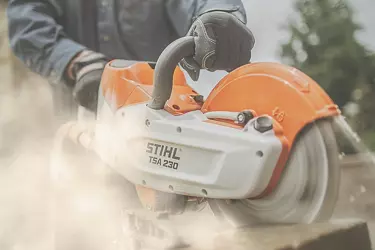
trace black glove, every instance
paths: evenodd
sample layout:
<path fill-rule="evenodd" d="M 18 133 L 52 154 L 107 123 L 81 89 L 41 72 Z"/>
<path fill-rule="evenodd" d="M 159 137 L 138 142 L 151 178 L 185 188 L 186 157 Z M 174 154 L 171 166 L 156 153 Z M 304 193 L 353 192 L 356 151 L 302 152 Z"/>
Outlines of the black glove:
<path fill-rule="evenodd" d="M 246 25 L 233 14 L 220 11 L 214 11 L 203 14 L 195 20 L 187 35 L 195 37 L 195 55 L 191 57 L 185 58 L 181 61 L 180 65 L 186 70 L 194 81 L 198 81 L 200 69 L 206 69 L 210 71 L 221 70 L 231 71 L 249 62 L 251 58 L 251 51 L 255 43 L 253 35 Z"/>
<path fill-rule="evenodd" d="M 78 104 L 86 108 L 91 111 L 96 113 L 97 109 L 98 95 L 102 74 L 105 66 L 109 60 L 102 54 L 91 51 L 83 51 L 78 57 L 74 59 L 71 66 L 72 78 L 76 81 L 73 90 L 73 95 Z"/>

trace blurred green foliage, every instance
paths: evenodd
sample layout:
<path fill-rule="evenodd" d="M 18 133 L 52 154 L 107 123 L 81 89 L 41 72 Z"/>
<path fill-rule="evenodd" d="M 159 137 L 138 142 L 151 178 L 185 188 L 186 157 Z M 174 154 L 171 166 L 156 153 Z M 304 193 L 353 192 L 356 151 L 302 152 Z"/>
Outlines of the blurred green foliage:
<path fill-rule="evenodd" d="M 297 15 L 285 25 L 290 34 L 289 40 L 281 46 L 281 55 L 283 62 L 299 69 L 307 74 L 320 84 L 340 107 L 350 124 L 358 133 L 363 140 L 371 149 L 375 151 L 375 58 L 374 53 L 361 44 L 356 37 L 357 32 L 363 28 L 354 21 L 354 13 L 352 7 L 345 0 L 295 0 L 294 7 Z"/>

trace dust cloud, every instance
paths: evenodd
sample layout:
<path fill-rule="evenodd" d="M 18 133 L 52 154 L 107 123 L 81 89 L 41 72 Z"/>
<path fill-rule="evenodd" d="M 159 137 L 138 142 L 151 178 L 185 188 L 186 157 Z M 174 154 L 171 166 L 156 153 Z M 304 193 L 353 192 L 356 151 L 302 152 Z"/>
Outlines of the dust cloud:
<path fill-rule="evenodd" d="M 59 125 L 54 115 L 50 85 L 39 77 L 30 73 L 18 90 L 11 89 L 1 93 L 1 106 L 0 127 L 1 135 L 0 148 L 1 152 L 0 185 L 0 250 L 48 250 L 52 249 L 71 250 L 121 250 L 129 249 L 132 240 L 124 229 L 124 209 L 140 209 L 140 205 L 136 197 L 133 186 L 108 167 L 103 165 L 97 157 L 66 141 L 56 141 L 55 133 Z M 213 247 L 215 234 L 225 228 L 218 224 L 211 213 L 207 209 L 198 214 L 190 213 L 171 218 L 170 222 L 162 222 L 168 229 L 179 233 L 192 247 L 209 249 Z"/>
<path fill-rule="evenodd" d="M 33 84 L 24 84 L 22 89 L 16 90 L 12 88 L 5 89 L 4 85 L 9 87 L 8 79 L 3 78 L 0 102 L 1 115 L 0 120 L 0 155 L 0 227 L 0 249 L 47 249 L 47 244 L 51 234 L 49 230 L 49 208 L 48 208 L 50 193 L 47 162 L 45 147 L 46 136 L 51 125 L 48 116 L 52 114 L 49 104 L 48 91 L 44 84 L 36 79 L 29 79 Z"/>
<path fill-rule="evenodd" d="M 22 89 L 2 91 L 0 99 L 0 127 L 1 131 L 0 148 L 0 250 L 48 250 L 52 249 L 71 250 L 124 250 L 128 248 L 133 239 L 124 228 L 124 209 L 141 210 L 133 187 L 123 178 L 106 166 L 94 155 L 68 142 L 54 140 L 59 123 L 54 115 L 50 85 L 35 75 L 31 74 L 21 83 Z M 375 202 L 373 198 L 375 193 L 374 175 L 370 174 L 369 166 L 343 167 L 341 190 L 335 218 L 359 218 L 369 221 L 370 230 L 374 227 L 375 215 Z M 204 211 L 198 213 L 188 212 L 180 216 L 172 217 L 170 221 L 157 221 L 160 225 L 180 234 L 188 244 L 192 245 L 191 249 L 217 249 L 217 234 L 231 229 L 218 223 L 207 207 Z M 157 249 L 152 246 L 148 249 Z"/>

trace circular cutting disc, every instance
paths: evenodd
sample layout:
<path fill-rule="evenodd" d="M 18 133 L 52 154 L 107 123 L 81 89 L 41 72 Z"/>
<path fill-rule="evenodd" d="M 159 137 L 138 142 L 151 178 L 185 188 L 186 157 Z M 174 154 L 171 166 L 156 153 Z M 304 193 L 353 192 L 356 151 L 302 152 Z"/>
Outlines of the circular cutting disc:
<path fill-rule="evenodd" d="M 285 223 L 309 223 L 327 220 L 331 217 L 337 200 L 340 182 L 340 171 L 338 159 L 339 154 L 334 134 L 330 120 L 321 120 L 309 125 L 299 134 L 290 154 L 290 157 L 285 167 L 284 172 L 276 189 L 269 196 L 259 199 L 253 199 L 239 200 L 232 202 L 221 200 L 215 200 L 209 202 L 227 221 L 236 226 L 242 226 L 254 224 Z"/>

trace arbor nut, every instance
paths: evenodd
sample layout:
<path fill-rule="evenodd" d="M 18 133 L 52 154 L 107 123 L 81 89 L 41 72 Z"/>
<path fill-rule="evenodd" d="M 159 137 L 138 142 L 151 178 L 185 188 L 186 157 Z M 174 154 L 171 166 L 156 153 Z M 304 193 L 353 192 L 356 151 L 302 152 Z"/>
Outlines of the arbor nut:
<path fill-rule="evenodd" d="M 261 133 L 263 133 L 272 129 L 273 129 L 273 123 L 272 119 L 268 116 L 261 116 L 257 118 L 254 123 L 254 128 Z"/>

